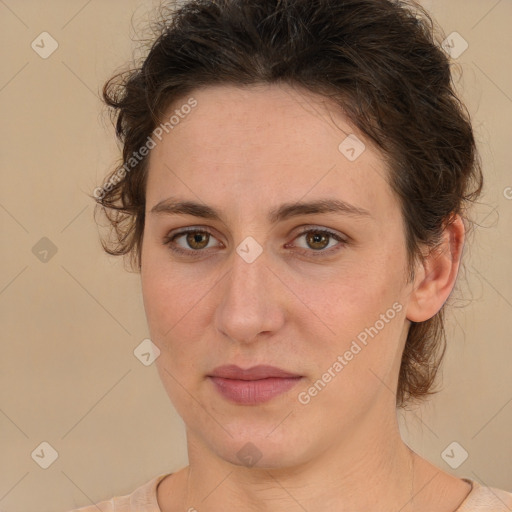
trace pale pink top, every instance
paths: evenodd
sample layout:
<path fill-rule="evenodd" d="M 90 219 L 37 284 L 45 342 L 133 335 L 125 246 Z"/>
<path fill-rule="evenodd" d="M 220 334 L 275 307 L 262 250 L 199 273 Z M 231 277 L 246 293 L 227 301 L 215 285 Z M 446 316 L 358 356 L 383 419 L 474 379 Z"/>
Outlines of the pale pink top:
<path fill-rule="evenodd" d="M 114 497 L 109 500 L 100 502 L 95 505 L 88 506 L 73 510 L 68 512 L 162 512 L 158 505 L 157 498 L 157 486 L 170 472 L 156 477 L 136 489 L 133 493 L 124 496 Z M 484 487 L 477 482 L 466 478 L 461 478 L 472 486 L 472 490 L 460 505 L 454 512 L 508 512 L 512 511 L 512 493 L 503 490 L 490 487 Z"/>

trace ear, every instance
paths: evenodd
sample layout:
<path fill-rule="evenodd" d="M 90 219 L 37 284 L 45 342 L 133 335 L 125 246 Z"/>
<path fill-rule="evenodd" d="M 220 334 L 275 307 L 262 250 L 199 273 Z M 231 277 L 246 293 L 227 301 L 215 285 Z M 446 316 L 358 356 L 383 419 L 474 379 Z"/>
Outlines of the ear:
<path fill-rule="evenodd" d="M 448 298 L 454 286 L 458 272 L 464 244 L 465 232 L 465 227 L 460 215 L 455 215 L 445 226 L 442 237 L 442 243 L 438 248 L 427 255 L 423 264 L 418 266 L 407 310 L 407 319 L 414 322 L 423 322 L 433 317 L 442 307 Z"/>

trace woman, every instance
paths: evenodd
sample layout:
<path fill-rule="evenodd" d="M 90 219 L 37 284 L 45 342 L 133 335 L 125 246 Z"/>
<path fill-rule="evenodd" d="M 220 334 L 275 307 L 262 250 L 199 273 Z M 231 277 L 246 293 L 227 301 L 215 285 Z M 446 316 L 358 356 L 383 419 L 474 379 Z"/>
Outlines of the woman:
<path fill-rule="evenodd" d="M 117 133 L 123 144 L 123 162 L 93 194 L 111 220 L 116 239 L 103 245 L 109 254 L 128 254 L 141 274 L 143 297 L 159 374 L 170 399 L 186 424 L 189 465 L 176 473 L 159 475 L 126 496 L 96 504 L 102 511 L 296 511 L 435 512 L 504 511 L 512 508 L 512 494 L 448 474 L 413 452 L 401 439 L 395 409 L 431 395 L 444 350 L 443 312 L 458 275 L 468 222 L 467 208 L 479 195 L 483 183 L 469 117 L 452 89 L 448 58 L 436 42 L 430 18 L 416 6 L 384 0 L 194 0 L 163 13 L 162 31 L 141 67 L 107 82 L 103 96 L 117 117 Z"/>

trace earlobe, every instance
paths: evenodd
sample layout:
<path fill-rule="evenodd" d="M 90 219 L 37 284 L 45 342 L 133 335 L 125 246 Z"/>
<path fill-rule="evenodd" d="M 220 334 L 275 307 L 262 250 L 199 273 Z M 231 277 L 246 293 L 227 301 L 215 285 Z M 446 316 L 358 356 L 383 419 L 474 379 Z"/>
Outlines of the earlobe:
<path fill-rule="evenodd" d="M 448 298 L 454 286 L 458 272 L 464 244 L 465 228 L 460 215 L 454 215 L 446 225 L 443 232 L 442 241 L 438 248 L 431 251 L 419 265 L 407 309 L 407 319 L 414 322 L 423 322 L 433 317 L 442 307 Z"/>

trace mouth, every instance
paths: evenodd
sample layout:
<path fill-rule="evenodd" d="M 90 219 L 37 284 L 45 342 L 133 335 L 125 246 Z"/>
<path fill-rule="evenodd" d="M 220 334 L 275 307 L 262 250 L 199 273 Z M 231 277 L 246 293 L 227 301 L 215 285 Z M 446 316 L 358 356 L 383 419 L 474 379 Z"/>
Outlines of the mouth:
<path fill-rule="evenodd" d="M 217 391 L 225 398 L 232 402 L 242 405 L 255 405 L 269 401 L 273 398 L 286 392 L 296 385 L 302 379 L 301 375 L 294 374 L 272 366 L 264 365 L 256 366 L 245 370 L 233 365 L 217 367 L 208 378 L 214 385 Z"/>

